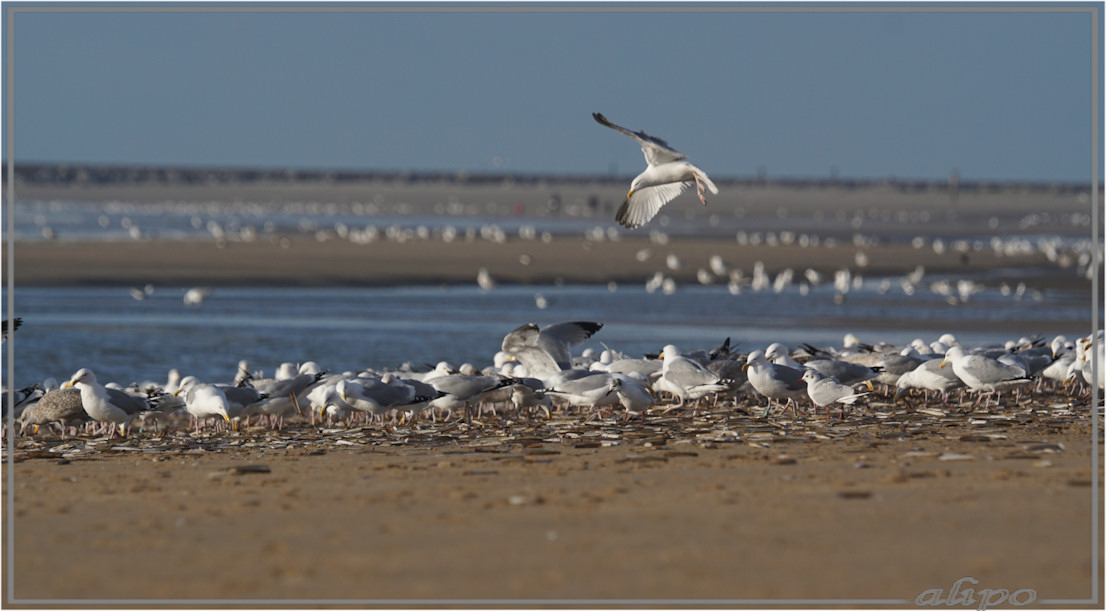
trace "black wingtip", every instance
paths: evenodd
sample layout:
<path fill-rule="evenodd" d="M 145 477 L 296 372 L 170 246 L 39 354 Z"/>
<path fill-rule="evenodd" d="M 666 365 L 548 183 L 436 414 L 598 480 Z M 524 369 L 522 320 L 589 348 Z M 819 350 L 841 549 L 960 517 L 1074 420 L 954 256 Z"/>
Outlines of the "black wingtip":
<path fill-rule="evenodd" d="M 603 327 L 603 323 L 587 321 L 574 321 L 574 323 L 583 329 L 589 338 L 597 332 Z"/>
<path fill-rule="evenodd" d="M 640 225 L 632 223 L 629 219 L 629 201 L 627 198 L 619 208 L 616 213 L 616 221 L 621 225 L 632 230 Z"/>

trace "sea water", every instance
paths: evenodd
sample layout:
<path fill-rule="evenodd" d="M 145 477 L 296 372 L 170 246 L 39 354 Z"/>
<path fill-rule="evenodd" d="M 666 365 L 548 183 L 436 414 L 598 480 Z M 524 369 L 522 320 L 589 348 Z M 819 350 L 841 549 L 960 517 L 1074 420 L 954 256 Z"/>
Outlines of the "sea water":
<path fill-rule="evenodd" d="M 474 285 L 445 287 L 301 288 L 214 288 L 200 305 L 185 305 L 183 287 L 159 286 L 146 299 L 136 300 L 126 287 L 15 288 L 13 315 L 23 317 L 24 325 L 9 338 L 15 359 L 14 380 L 7 380 L 8 343 L 3 350 L 5 385 L 19 387 L 51 377 L 63 380 L 82 367 L 92 368 L 102 382 L 164 381 L 170 368 L 209 381 L 230 381 L 241 359 L 270 376 L 279 363 L 314 361 L 333 372 L 388 368 L 410 363 L 421 370 L 445 359 L 456 367 L 467 361 L 481 368 L 490 364 L 505 335 L 522 324 L 584 320 L 604 323 L 604 327 L 575 352 L 608 347 L 634 357 L 657 352 L 670 343 L 685 351 L 713 348 L 726 339 L 746 352 L 777 341 L 792 345 L 840 346 L 845 333 L 854 333 L 863 342 L 904 344 L 917 337 L 929 342 L 950 331 L 965 345 L 997 344 L 1024 336 L 1066 334 L 1071 339 L 1090 333 L 1090 294 L 1047 290 L 1035 294 L 1003 295 L 994 284 L 956 305 L 922 286 L 911 296 L 877 278 L 869 278 L 838 300 L 831 284 L 816 285 L 804 296 L 794 284 L 780 292 L 745 290 L 735 296 L 722 285 L 680 287 L 673 293 L 649 292 L 642 286 L 498 286 L 485 292 Z"/>

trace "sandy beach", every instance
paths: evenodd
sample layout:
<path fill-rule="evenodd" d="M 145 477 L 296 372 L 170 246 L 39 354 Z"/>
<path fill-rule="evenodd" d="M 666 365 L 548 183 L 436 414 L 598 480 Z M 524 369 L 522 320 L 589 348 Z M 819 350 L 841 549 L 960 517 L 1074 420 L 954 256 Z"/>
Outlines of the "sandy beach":
<path fill-rule="evenodd" d="M 610 418 L 586 423 L 579 416 L 512 420 L 488 417 L 474 422 L 321 430 L 302 423 L 278 433 L 257 429 L 218 435 L 177 432 L 122 440 L 21 438 L 14 468 L 5 463 L 5 509 L 14 505 L 15 582 L 5 584 L 18 601 L 120 599 L 392 600 L 480 599 L 485 607 L 498 600 L 622 599 L 637 607 L 652 599 L 749 601 L 875 599 L 881 607 L 913 606 L 918 595 L 971 576 L 981 588 L 1032 589 L 1038 599 L 1083 599 L 1091 594 L 1092 464 L 1089 415 L 1079 400 L 1055 395 L 999 410 L 952 407 L 941 417 L 879 402 L 841 421 L 812 416 L 763 420 L 750 402 L 691 414 L 653 415 L 647 423 Z"/>

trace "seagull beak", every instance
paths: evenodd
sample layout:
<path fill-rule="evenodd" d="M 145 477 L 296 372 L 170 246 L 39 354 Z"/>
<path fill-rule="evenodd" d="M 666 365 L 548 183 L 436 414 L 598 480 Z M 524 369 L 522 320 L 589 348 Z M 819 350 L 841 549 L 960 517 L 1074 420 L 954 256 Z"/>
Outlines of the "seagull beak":
<path fill-rule="evenodd" d="M 225 413 L 222 414 L 222 416 L 227 423 L 231 422 L 230 421 L 229 415 L 228 415 Z"/>
<path fill-rule="evenodd" d="M 746 362 L 742 366 L 742 371 L 746 371 L 749 369 L 750 365 L 750 364 Z"/>
<path fill-rule="evenodd" d="M 874 386 L 871 382 L 870 380 L 866 380 L 865 383 L 869 391 L 873 391 L 875 390 Z"/>
<path fill-rule="evenodd" d="M 632 188 L 627 194 L 627 199 L 628 199 L 633 195 L 635 191 Z"/>
<path fill-rule="evenodd" d="M 70 381 L 67 381 L 61 385 L 61 388 L 68 388 L 74 386 L 74 382 L 72 380 L 68 380 Z"/>
<path fill-rule="evenodd" d="M 944 359 L 939 366 L 939 368 L 944 368 L 948 363 L 947 359 Z"/>

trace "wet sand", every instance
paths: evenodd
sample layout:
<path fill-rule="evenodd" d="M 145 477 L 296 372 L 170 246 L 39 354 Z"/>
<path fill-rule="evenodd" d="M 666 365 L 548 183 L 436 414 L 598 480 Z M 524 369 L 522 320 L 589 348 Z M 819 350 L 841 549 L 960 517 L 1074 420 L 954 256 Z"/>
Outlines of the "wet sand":
<path fill-rule="evenodd" d="M 800 274 L 809 266 L 828 275 L 846 266 L 866 275 L 902 275 L 923 264 L 928 274 L 986 272 L 1018 267 L 1019 281 L 1029 276 L 1034 288 L 1089 288 L 1089 283 L 1070 269 L 1060 271 L 1041 254 L 1000 258 L 990 249 L 962 255 L 954 252 L 935 253 L 932 248 L 916 249 L 908 244 L 883 244 L 861 250 L 850 244 L 804 248 L 797 246 L 742 246 L 732 239 L 708 238 L 673 238 L 662 246 L 642 237 L 598 242 L 565 235 L 548 242 L 515 239 L 500 243 L 484 240 L 448 243 L 435 239 L 396 242 L 383 240 L 363 245 L 336 239 L 321 241 L 304 235 L 247 242 L 181 241 L 75 242 L 18 242 L 14 249 L 16 286 L 79 285 L 112 285 L 135 286 L 150 282 L 160 285 L 259 285 L 292 286 L 422 284 L 474 284 L 479 268 L 485 268 L 499 282 L 532 284 L 629 282 L 642 284 L 658 270 L 683 282 L 695 283 L 698 269 L 708 269 L 711 255 L 720 255 L 730 268 L 742 269 L 748 278 L 756 261 L 762 261 L 770 274 L 790 267 Z M 683 268 L 673 272 L 664 263 L 669 253 L 680 257 Z M 866 268 L 858 268 L 854 260 L 859 249 L 870 259 Z M 642 262 L 636 255 L 645 248 L 650 256 Z"/>
<path fill-rule="evenodd" d="M 653 413 L 647 423 L 610 418 L 585 423 L 579 414 L 516 420 L 488 416 L 472 423 L 320 430 L 300 422 L 278 434 L 260 428 L 224 434 L 140 433 L 128 440 L 20 438 L 13 487 L 4 486 L 4 509 L 14 490 L 15 581 L 6 585 L 17 600 L 121 599 L 406 600 L 509 600 L 628 599 L 633 607 L 652 599 L 782 600 L 880 599 L 879 607 L 911 605 L 926 589 L 949 588 L 962 576 L 980 580 L 976 588 L 1033 589 L 1038 600 L 1087 598 L 1091 583 L 1091 419 L 1082 401 L 1057 394 L 992 411 L 961 406 L 942 415 L 878 402 L 828 425 L 823 415 L 763 420 L 747 400 L 696 415 Z"/>

